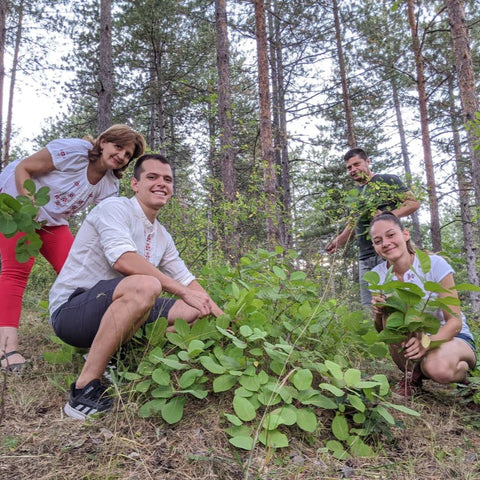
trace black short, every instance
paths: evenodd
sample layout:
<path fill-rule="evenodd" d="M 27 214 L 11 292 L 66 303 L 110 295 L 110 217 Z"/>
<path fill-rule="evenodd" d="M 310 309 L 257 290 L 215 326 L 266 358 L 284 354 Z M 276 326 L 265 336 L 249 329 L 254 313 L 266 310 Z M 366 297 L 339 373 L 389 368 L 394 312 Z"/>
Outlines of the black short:
<path fill-rule="evenodd" d="M 51 323 L 56 335 L 66 343 L 79 348 L 89 348 L 95 337 L 104 314 L 112 302 L 113 293 L 118 284 L 124 277 L 115 279 L 99 281 L 95 286 L 87 290 L 80 288 L 76 289 L 65 303 L 54 312 L 51 318 Z M 145 323 L 155 322 L 159 317 L 167 317 L 170 309 L 177 300 L 158 297 Z"/>

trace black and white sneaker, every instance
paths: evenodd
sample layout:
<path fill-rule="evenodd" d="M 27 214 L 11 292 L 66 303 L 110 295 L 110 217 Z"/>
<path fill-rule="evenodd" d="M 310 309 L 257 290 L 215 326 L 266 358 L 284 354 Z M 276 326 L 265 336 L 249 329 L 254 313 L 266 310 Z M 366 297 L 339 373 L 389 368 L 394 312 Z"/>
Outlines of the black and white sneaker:
<path fill-rule="evenodd" d="M 106 394 L 107 387 L 104 386 L 99 379 L 95 379 L 90 382 L 81 390 L 76 390 L 75 385 L 75 381 L 71 386 L 69 400 L 64 407 L 64 411 L 67 416 L 78 419 L 83 420 L 94 413 L 107 411 L 110 410 L 113 404 L 113 400 L 110 396 Z"/>

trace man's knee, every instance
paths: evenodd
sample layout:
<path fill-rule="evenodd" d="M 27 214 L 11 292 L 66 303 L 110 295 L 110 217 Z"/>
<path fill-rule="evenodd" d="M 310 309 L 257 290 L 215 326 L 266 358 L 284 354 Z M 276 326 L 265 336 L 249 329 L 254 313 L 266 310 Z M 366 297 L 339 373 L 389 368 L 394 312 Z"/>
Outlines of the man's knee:
<path fill-rule="evenodd" d="M 114 301 L 118 297 L 122 296 L 124 300 L 138 304 L 140 308 L 151 308 L 153 305 L 156 299 L 162 292 L 162 286 L 159 280 L 152 276 L 148 275 L 130 275 L 120 282 L 114 294 Z"/>

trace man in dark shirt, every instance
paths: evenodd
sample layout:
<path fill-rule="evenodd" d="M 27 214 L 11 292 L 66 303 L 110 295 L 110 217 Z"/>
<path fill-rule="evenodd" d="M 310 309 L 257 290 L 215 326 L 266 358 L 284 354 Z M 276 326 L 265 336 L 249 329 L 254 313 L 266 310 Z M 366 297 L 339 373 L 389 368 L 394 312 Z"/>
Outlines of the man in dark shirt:
<path fill-rule="evenodd" d="M 348 174 L 357 184 L 358 196 L 352 208 L 347 225 L 344 230 L 327 245 L 326 251 L 331 254 L 337 251 L 354 237 L 354 230 L 359 248 L 359 277 L 361 292 L 361 300 L 363 307 L 371 308 L 371 296 L 366 283 L 363 279 L 364 274 L 384 259 L 376 255 L 371 241 L 368 235 L 368 230 L 371 219 L 380 212 L 388 210 L 395 214 L 399 218 L 407 216 L 416 211 L 420 205 L 412 193 L 403 183 L 398 176 L 387 174 L 374 174 L 371 170 L 371 162 L 364 150 L 357 148 L 348 151 L 344 157 Z"/>

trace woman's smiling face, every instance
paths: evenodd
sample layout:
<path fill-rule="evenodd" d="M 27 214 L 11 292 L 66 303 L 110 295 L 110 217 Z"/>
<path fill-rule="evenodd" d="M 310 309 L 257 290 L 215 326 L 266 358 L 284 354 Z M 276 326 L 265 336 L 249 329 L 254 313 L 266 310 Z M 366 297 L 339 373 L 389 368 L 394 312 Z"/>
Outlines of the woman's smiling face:
<path fill-rule="evenodd" d="M 402 230 L 400 227 L 393 222 L 388 220 L 379 220 L 373 224 L 370 230 L 370 236 L 374 247 L 377 254 L 389 261 L 394 261 L 401 257 L 405 253 L 409 254 L 407 246 L 407 242 L 410 238 L 410 235 L 407 229 Z"/>

